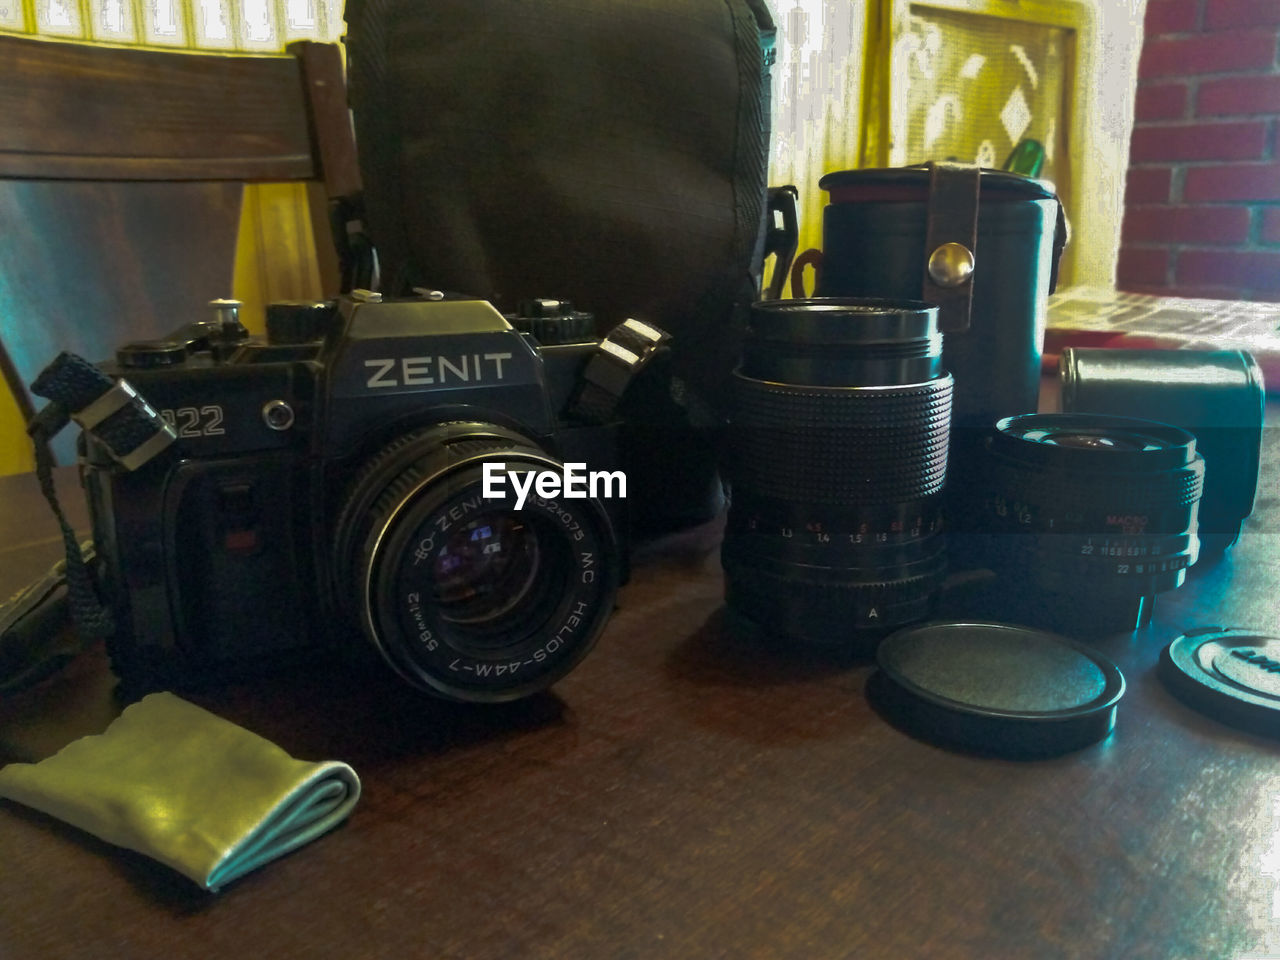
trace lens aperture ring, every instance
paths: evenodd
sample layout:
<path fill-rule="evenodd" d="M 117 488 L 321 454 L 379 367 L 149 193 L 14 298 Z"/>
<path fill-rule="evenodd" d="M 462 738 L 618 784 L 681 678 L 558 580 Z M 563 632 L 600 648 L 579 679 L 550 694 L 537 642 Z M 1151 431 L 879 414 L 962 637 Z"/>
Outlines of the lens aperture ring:
<path fill-rule="evenodd" d="M 877 633 L 929 616 L 947 571 L 942 543 L 937 540 L 935 552 L 911 564 L 894 569 L 874 566 L 863 568 L 802 566 L 792 563 L 774 565 L 762 564 L 755 558 L 741 559 L 733 549 L 721 554 L 726 576 L 726 598 L 730 606 L 750 619 L 765 625 L 788 625 L 774 631 L 801 637 L 808 643 L 836 645 L 847 642 L 848 634 Z"/>
<path fill-rule="evenodd" d="M 1139 595 L 1158 593 L 1179 585 L 1185 577 L 1185 572 L 1198 558 L 1198 540 L 1188 535 L 1143 538 L 1142 543 L 1133 538 L 1125 546 L 1085 541 L 1078 537 L 1009 535 L 995 538 L 996 544 L 990 552 L 995 568 L 1021 572 L 1048 589 L 1098 591 Z"/>
<path fill-rule="evenodd" d="M 731 553 L 723 558 L 726 573 L 737 577 L 752 576 L 788 585 L 789 589 L 808 590 L 815 596 L 820 595 L 846 602 L 852 597 L 864 594 L 893 600 L 918 595 L 922 585 L 936 580 L 939 584 L 945 572 L 945 559 L 935 550 L 935 554 L 917 563 L 919 569 L 898 579 L 884 579 L 882 568 L 868 567 L 864 569 L 807 567 L 793 565 L 776 569 L 752 561 L 743 562 Z"/>
<path fill-rule="evenodd" d="M 1028 546 L 1055 557 L 1061 555 L 1077 556 L 1089 560 L 1100 560 L 1124 562 L 1141 562 L 1145 560 L 1157 560 L 1180 554 L 1195 555 L 1197 535 L 1189 533 L 1130 535 L 1131 536 L 1050 534 L 1007 534 L 1019 538 Z"/>

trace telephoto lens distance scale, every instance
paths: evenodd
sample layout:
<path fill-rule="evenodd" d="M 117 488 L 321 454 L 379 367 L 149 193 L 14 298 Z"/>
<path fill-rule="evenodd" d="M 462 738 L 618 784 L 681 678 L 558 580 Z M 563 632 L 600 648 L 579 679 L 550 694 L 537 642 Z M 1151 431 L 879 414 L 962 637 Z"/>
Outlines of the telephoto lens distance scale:
<path fill-rule="evenodd" d="M 741 366 L 737 369 L 729 449 L 732 498 L 722 552 L 730 612 L 772 636 L 866 655 L 885 632 L 932 614 L 946 571 L 939 498 L 945 484 L 953 381 L 942 369 L 936 308 L 920 302 L 815 298 L 753 304 Z"/>

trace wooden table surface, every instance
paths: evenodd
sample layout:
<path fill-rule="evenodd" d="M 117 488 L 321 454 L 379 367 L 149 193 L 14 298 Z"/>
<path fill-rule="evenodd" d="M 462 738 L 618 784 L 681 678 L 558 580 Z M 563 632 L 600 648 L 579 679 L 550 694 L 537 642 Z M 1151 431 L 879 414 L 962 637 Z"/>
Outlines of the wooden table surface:
<path fill-rule="evenodd" d="M 193 699 L 306 759 L 345 759 L 363 777 L 364 796 L 345 826 L 212 896 L 175 873 L 10 802 L 0 802 L 0 958 L 568 958 L 703 957 L 1199 960 L 1280 956 L 1280 767 L 1277 743 L 1220 725 L 1175 701 L 1155 675 L 1159 650 L 1187 627 L 1219 623 L 1280 631 L 1279 445 L 1268 431 L 1258 507 L 1240 542 L 1220 564 L 1198 567 L 1182 590 L 1161 597 L 1149 629 L 1096 643 L 1124 670 L 1129 686 L 1111 739 L 1054 760 L 1019 762 L 974 758 L 917 742 L 885 723 L 863 698 L 870 666 L 803 665 L 770 657 L 725 635 L 715 525 L 645 548 L 598 649 L 551 693 L 506 707 L 470 707 L 425 700 L 393 687 L 370 689 L 329 668 L 249 683 Z M 0 760 L 36 760 L 77 734 L 102 729 L 116 710 L 105 660 L 92 654 L 38 689 L 0 704 Z M 55 559 L 59 548 L 32 477 L 0 479 L 0 594 L 7 594 Z M 63 474 L 66 501 L 78 501 L 73 474 Z"/>

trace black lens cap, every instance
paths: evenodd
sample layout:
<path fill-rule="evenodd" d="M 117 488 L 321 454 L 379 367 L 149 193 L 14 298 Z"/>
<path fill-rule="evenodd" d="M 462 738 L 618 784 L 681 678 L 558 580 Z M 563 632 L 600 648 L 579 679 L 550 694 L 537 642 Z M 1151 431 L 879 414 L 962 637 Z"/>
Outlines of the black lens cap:
<path fill-rule="evenodd" d="M 1167 687 L 1186 704 L 1210 717 L 1255 733 L 1280 736 L 1280 638 L 1241 628 L 1206 627 L 1189 631 L 1173 641 L 1162 653 L 1159 672 Z"/>
<path fill-rule="evenodd" d="M 902 630 L 885 639 L 877 650 L 878 671 L 868 684 L 868 697 L 888 720 L 909 734 L 939 744 L 983 754 L 1019 758 L 1051 756 L 1079 749 L 1103 739 L 1113 730 L 1117 703 L 1125 691 L 1125 682 L 1118 668 L 1101 654 L 1055 634 L 1009 624 L 976 621 L 930 623 Z"/>

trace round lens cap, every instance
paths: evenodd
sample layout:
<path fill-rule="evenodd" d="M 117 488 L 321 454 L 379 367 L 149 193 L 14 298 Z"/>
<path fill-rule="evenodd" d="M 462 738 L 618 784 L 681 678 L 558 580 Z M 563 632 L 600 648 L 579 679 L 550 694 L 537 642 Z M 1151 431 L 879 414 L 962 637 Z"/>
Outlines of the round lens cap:
<path fill-rule="evenodd" d="M 1241 628 L 1204 627 L 1187 632 L 1173 641 L 1161 655 L 1160 674 L 1168 689 L 1191 707 L 1215 719 L 1257 733 L 1280 737 L 1280 638 Z"/>
<path fill-rule="evenodd" d="M 1126 686 L 1119 669 L 1101 654 L 1054 634 L 1014 625 L 988 622 L 937 622 L 899 631 L 884 640 L 876 652 L 880 668 L 867 687 L 873 703 L 895 726 L 922 739 L 983 754 L 1022 758 L 1050 756 L 1082 748 L 1105 738 L 1114 727 L 1116 706 Z"/>

